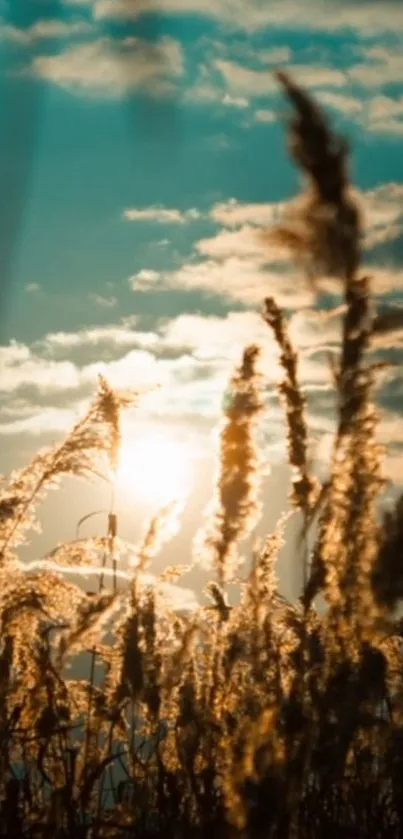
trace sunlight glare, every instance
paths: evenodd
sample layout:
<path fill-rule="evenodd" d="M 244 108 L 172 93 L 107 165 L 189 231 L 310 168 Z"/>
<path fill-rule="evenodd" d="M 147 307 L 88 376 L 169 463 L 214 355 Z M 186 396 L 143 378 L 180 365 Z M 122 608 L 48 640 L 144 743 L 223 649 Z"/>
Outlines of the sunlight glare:
<path fill-rule="evenodd" d="M 191 475 L 191 456 L 189 444 L 173 439 L 162 433 L 156 433 L 140 437 L 136 440 L 124 441 L 121 448 L 119 465 L 116 478 L 116 486 L 119 491 L 137 495 L 145 502 L 153 506 L 163 506 L 174 501 L 184 501 L 189 491 Z"/>

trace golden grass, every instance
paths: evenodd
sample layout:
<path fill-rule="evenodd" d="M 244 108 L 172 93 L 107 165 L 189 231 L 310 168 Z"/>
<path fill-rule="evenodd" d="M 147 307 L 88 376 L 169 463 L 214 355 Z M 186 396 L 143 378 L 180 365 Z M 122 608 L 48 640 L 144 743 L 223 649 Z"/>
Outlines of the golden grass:
<path fill-rule="evenodd" d="M 236 551 L 240 539 L 250 533 L 258 515 L 259 457 L 255 437 L 256 420 L 264 421 L 262 396 L 257 371 L 258 347 L 247 347 L 230 383 L 221 427 L 215 496 L 197 548 L 216 573 L 209 586 L 211 605 L 189 614 L 176 614 L 157 602 L 157 593 L 143 584 L 140 573 L 164 539 L 175 511 L 168 509 L 150 523 L 126 587 L 117 587 L 117 554 L 125 548 L 116 533 L 116 519 L 112 510 L 107 536 L 58 547 L 51 558 L 53 566 L 26 569 L 18 560 L 18 549 L 35 523 L 35 506 L 63 475 L 84 476 L 99 470 L 99 457 L 105 456 L 113 473 L 116 468 L 120 439 L 120 411 L 131 395 L 114 393 L 103 379 L 89 412 L 58 447 L 38 454 L 29 466 L 4 479 L 0 497 L 0 722 L 0 836 L 5 837 L 198 837 L 280 837 L 400 837 L 403 833 L 403 689 L 400 645 L 401 624 L 392 615 L 403 594 L 403 528 L 402 499 L 382 522 L 377 515 L 377 500 L 382 487 L 382 453 L 376 439 L 377 414 L 372 399 L 374 369 L 366 359 L 374 327 L 370 283 L 360 272 L 360 221 L 347 174 L 348 151 L 310 97 L 282 72 L 277 75 L 291 106 L 288 134 L 291 154 L 305 176 L 308 187 L 295 203 L 293 216 L 266 237 L 288 245 L 316 287 L 322 274 L 338 276 L 345 304 L 339 358 L 332 372 L 338 392 L 338 419 L 328 481 L 321 487 L 311 473 L 307 457 L 308 435 L 303 391 L 298 380 L 298 358 L 288 338 L 286 321 L 273 299 L 266 299 L 262 315 L 277 341 L 284 376 L 280 388 L 286 414 L 289 460 L 294 476 L 290 500 L 304 518 L 301 558 L 305 571 L 300 603 L 290 604 L 277 591 L 275 565 L 283 539 L 284 519 L 254 552 L 239 589 L 237 605 L 229 603 L 224 586 L 242 573 Z M 90 597 L 63 577 L 63 566 L 99 566 L 100 592 Z M 89 681 L 69 678 L 66 665 L 82 652 L 91 652 Z M 306 551 L 308 528 L 314 528 L 315 544 L 309 558 Z M 112 568 L 112 591 L 106 590 L 106 565 Z M 180 580 L 180 567 L 169 569 L 165 577 Z M 325 605 L 319 611 L 314 603 L 320 593 Z"/>

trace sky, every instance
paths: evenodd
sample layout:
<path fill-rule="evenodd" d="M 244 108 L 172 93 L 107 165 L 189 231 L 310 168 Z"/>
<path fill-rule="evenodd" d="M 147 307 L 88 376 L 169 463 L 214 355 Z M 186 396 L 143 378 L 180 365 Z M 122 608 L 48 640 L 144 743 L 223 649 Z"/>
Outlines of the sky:
<path fill-rule="evenodd" d="M 264 483 L 262 532 L 273 527 L 287 500 L 287 480 L 284 418 L 274 390 L 279 373 L 273 341 L 259 314 L 266 295 L 273 295 L 286 312 L 291 336 L 300 353 L 300 378 L 308 400 L 312 457 L 320 474 L 326 469 L 335 417 L 334 389 L 328 372 L 327 351 L 337 349 L 340 325 L 339 288 L 330 282 L 316 298 L 302 276 L 278 250 L 262 243 L 261 230 L 274 224 L 300 188 L 299 176 L 285 148 L 284 102 L 272 72 L 284 68 L 320 102 L 337 130 L 349 138 L 352 148 L 351 174 L 366 223 L 362 269 L 371 273 L 377 306 L 400 305 L 403 276 L 403 5 L 399 2 L 333 2 L 326 0 L 43 0 L 0 0 L 0 275 L 0 470 L 5 473 L 25 463 L 37 449 L 60 439 L 85 409 L 101 372 L 116 387 L 152 388 L 124 423 L 124 437 L 134 452 L 162 437 L 191 453 L 190 490 L 181 531 L 164 555 L 170 562 L 187 554 L 211 492 L 215 435 L 226 384 L 247 343 L 260 344 L 268 407 L 260 434 L 265 458 L 272 468 Z M 62 493 L 52 495 L 42 509 L 43 532 L 26 551 L 30 558 L 52 548 L 59 539 L 74 539 L 77 519 L 108 502 L 104 488 L 67 485 Z M 402 485 L 402 383 L 397 365 L 379 376 L 380 441 L 386 446 L 385 472 L 392 493 Z M 156 501 L 145 494 L 137 471 L 130 487 L 130 468 L 118 497 L 123 536 L 136 540 Z M 378 358 L 401 362 L 403 337 L 401 329 L 378 340 Z M 286 551 L 279 574 L 285 593 L 295 595 L 296 563 L 292 549 Z"/>

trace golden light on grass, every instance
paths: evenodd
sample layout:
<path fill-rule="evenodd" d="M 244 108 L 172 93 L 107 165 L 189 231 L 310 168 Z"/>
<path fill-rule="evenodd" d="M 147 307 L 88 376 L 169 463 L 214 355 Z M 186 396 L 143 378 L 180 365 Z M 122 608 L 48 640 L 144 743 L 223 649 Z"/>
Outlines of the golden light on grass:
<path fill-rule="evenodd" d="M 189 491 L 192 478 L 192 452 L 189 444 L 171 437 L 164 432 L 154 432 L 142 435 L 135 440 L 123 440 L 121 448 L 116 480 L 116 491 L 137 496 L 148 505 L 154 507 L 160 507 L 175 501 L 184 501 Z"/>

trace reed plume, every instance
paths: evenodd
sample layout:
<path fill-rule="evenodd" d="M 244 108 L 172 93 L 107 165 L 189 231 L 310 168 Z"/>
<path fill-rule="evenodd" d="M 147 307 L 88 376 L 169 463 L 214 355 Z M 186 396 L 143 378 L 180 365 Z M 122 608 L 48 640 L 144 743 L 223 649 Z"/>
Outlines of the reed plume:
<path fill-rule="evenodd" d="M 119 458 L 121 409 L 132 396 L 115 393 L 103 378 L 87 414 L 60 445 L 37 455 L 29 466 L 2 480 L 0 499 L 1 568 L 0 583 L 0 838 L 162 839 L 168 836 L 222 839 L 314 839 L 328 835 L 349 839 L 400 838 L 403 830 L 403 736 L 402 621 L 396 617 L 403 596 L 402 551 L 403 502 L 400 496 L 383 519 L 379 514 L 383 452 L 377 440 L 378 415 L 374 402 L 376 363 L 370 355 L 378 336 L 400 324 L 400 312 L 373 311 L 371 281 L 360 272 L 361 221 L 349 182 L 347 144 L 336 136 L 324 114 L 286 73 L 276 75 L 292 109 L 288 128 L 290 151 L 308 184 L 283 225 L 264 236 L 287 245 L 317 289 L 322 275 L 336 275 L 342 302 L 341 351 L 331 370 L 337 395 L 335 432 L 327 482 L 321 488 L 308 461 L 308 420 L 296 353 L 288 336 L 286 319 L 272 298 L 266 298 L 263 316 L 278 345 L 283 376 L 280 388 L 286 418 L 288 460 L 293 472 L 291 508 L 253 550 L 243 566 L 236 552 L 239 541 L 250 534 L 262 510 L 258 493 L 262 472 L 256 425 L 263 414 L 258 346 L 249 345 L 232 377 L 223 405 L 215 491 L 208 521 L 199 538 L 202 555 L 215 565 L 216 579 L 206 587 L 211 604 L 178 613 L 162 595 L 165 582 L 195 569 L 193 563 L 172 565 L 152 584 L 143 572 L 178 525 L 179 507 L 169 505 L 146 524 L 141 542 L 135 547 L 118 537 L 116 511 L 110 510 L 107 534 L 58 546 L 43 559 L 25 565 L 16 553 L 33 522 L 35 503 L 65 475 L 86 477 L 101 473 L 104 461 L 113 480 Z M 312 563 L 299 601 L 289 603 L 280 592 L 276 564 L 285 540 L 284 525 L 295 508 L 304 516 L 304 536 L 312 538 Z M 73 570 L 99 575 L 101 591 L 90 595 L 64 577 Z M 67 669 L 91 652 L 89 680 Z"/>
<path fill-rule="evenodd" d="M 241 365 L 231 379 L 224 409 L 224 416 L 220 432 L 219 460 L 215 497 L 210 508 L 207 529 L 199 534 L 196 543 L 198 551 L 212 556 L 213 564 L 217 572 L 218 583 L 221 587 L 226 583 L 230 575 L 237 542 L 248 534 L 255 523 L 260 513 L 260 506 L 258 501 L 259 461 L 255 440 L 255 427 L 262 410 L 262 401 L 259 389 L 260 378 L 257 371 L 257 363 L 259 356 L 259 349 L 253 345 L 245 349 Z"/>

